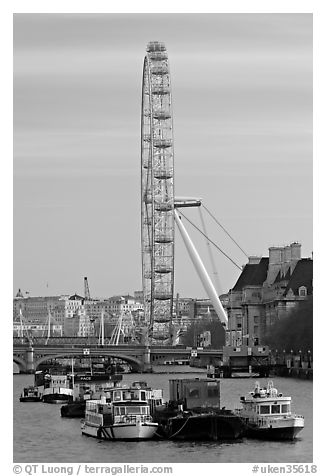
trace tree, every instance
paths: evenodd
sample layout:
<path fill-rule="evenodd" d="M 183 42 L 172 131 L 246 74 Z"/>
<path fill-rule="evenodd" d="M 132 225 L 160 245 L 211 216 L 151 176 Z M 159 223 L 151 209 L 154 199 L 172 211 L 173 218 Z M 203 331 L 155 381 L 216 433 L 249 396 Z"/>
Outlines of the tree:
<path fill-rule="evenodd" d="M 225 345 L 225 330 L 220 321 L 216 318 L 199 318 L 193 322 L 182 337 L 182 344 L 189 346 L 196 346 L 196 336 L 201 333 L 205 331 L 211 331 L 211 346 L 216 349 L 216 348 L 220 348 Z"/>
<path fill-rule="evenodd" d="M 288 352 L 292 350 L 297 353 L 300 349 L 302 352 L 313 351 L 313 299 L 310 295 L 306 300 L 300 301 L 296 307 L 292 310 L 288 316 L 277 321 L 271 328 L 270 332 L 266 337 L 264 343 L 268 345 L 273 349 L 280 351 L 286 350 Z"/>

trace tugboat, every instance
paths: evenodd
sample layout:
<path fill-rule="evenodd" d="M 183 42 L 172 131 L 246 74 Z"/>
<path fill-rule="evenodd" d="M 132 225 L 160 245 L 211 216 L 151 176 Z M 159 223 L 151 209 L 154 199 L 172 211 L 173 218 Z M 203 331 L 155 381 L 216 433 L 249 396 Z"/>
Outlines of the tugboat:
<path fill-rule="evenodd" d="M 42 398 L 42 396 L 37 386 L 28 386 L 23 389 L 23 392 L 20 397 L 20 402 L 40 402 Z"/>
<path fill-rule="evenodd" d="M 154 420 L 160 424 L 160 436 L 174 440 L 207 440 L 236 439 L 242 437 L 244 430 L 244 425 L 241 418 L 231 411 L 224 408 L 220 409 L 220 382 L 214 379 L 177 379 L 169 381 L 170 389 L 170 402 L 163 408 L 158 406 L 154 411 Z"/>
<path fill-rule="evenodd" d="M 108 390 L 107 395 L 102 396 L 101 399 L 86 401 L 85 420 L 82 421 L 81 429 L 83 435 L 95 437 L 99 439 L 112 440 L 139 440 L 152 439 L 158 431 L 158 423 L 154 422 L 151 413 L 150 401 L 154 395 L 150 388 L 135 384 L 130 387 L 118 387 Z"/>
<path fill-rule="evenodd" d="M 66 375 L 61 375 L 45 374 L 44 379 L 44 387 L 42 399 L 43 403 L 67 403 L 73 400 L 73 389 L 71 379 Z"/>
<path fill-rule="evenodd" d="M 267 388 L 261 388 L 257 381 L 254 389 L 247 397 L 242 396 L 240 400 L 242 404 L 242 409 L 237 410 L 237 414 L 242 418 L 246 428 L 245 432 L 245 436 L 252 438 L 282 440 L 293 440 L 304 427 L 304 417 L 291 413 L 291 397 L 282 395 L 274 386 L 272 381 L 269 381 Z"/>

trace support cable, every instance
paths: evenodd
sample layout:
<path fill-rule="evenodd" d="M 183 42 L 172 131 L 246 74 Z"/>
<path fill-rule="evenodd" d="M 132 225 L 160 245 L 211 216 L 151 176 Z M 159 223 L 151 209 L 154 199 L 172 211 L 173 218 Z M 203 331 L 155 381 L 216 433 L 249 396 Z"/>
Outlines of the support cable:
<path fill-rule="evenodd" d="M 223 226 L 222 224 L 218 222 L 218 221 L 211 213 L 203 203 L 202 204 L 203 207 L 207 212 L 213 219 L 223 230 L 233 242 L 242 252 L 248 259 L 249 257 L 249 256 L 240 246 L 232 237 L 228 232 Z"/>
<path fill-rule="evenodd" d="M 178 213 L 183 217 L 198 231 L 211 243 L 228 259 L 240 270 L 242 270 L 242 267 L 240 266 L 234 261 L 220 248 L 204 233 L 190 220 L 178 209 Z"/>
<path fill-rule="evenodd" d="M 207 241 L 207 243 L 208 251 L 213 271 L 214 279 L 215 277 L 215 283 L 218 290 L 218 294 L 221 294 L 222 290 L 219 278 L 215 264 L 211 247 L 209 241 Z M 204 232 L 207 236 L 207 232 L 202 212 L 200 207 L 198 207 L 198 209 L 203 229 Z"/>

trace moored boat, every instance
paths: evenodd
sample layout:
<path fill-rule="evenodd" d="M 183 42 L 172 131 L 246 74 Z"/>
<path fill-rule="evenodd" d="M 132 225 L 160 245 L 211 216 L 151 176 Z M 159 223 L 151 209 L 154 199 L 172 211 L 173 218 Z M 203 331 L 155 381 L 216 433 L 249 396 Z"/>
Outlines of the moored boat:
<path fill-rule="evenodd" d="M 245 425 L 245 436 L 253 438 L 283 440 L 293 440 L 304 427 L 304 417 L 296 415 L 291 412 L 291 397 L 282 395 L 274 386 L 272 381 L 269 381 L 267 387 L 261 388 L 258 382 L 256 382 L 254 390 L 247 395 L 240 398 L 242 404 L 242 408 L 237 410 L 237 414 L 241 417 Z"/>
<path fill-rule="evenodd" d="M 67 375 L 60 375 L 46 374 L 44 377 L 44 387 L 42 399 L 43 403 L 67 403 L 73 400 L 73 388 L 71 380 Z"/>
<path fill-rule="evenodd" d="M 102 394 L 104 394 L 109 389 L 114 387 L 120 383 L 122 379 L 122 374 L 104 374 L 100 375 L 96 374 L 80 374 L 78 373 L 73 376 L 73 400 L 62 406 L 60 410 L 62 417 L 71 418 L 85 418 L 86 401 L 92 399 L 100 399 Z"/>
<path fill-rule="evenodd" d="M 19 400 L 21 401 L 19 402 L 37 402 L 41 401 L 42 396 L 37 386 L 29 386 L 24 388 Z"/>
<path fill-rule="evenodd" d="M 182 440 L 208 440 L 235 439 L 239 438 L 243 435 L 244 427 L 241 418 L 229 410 L 220 407 L 220 382 L 214 379 L 177 379 L 169 381 L 170 387 L 170 401 L 164 408 L 158 407 L 154 412 L 154 420 L 160 423 L 160 435 L 169 439 Z"/>
<path fill-rule="evenodd" d="M 81 430 L 83 435 L 109 440 L 139 440 L 152 439 L 158 431 L 158 423 L 154 422 L 151 413 L 150 401 L 152 398 L 152 391 L 147 387 L 139 385 L 134 385 L 130 387 L 117 387 L 109 390 L 99 399 L 86 401 L 85 419 L 82 422 Z"/>

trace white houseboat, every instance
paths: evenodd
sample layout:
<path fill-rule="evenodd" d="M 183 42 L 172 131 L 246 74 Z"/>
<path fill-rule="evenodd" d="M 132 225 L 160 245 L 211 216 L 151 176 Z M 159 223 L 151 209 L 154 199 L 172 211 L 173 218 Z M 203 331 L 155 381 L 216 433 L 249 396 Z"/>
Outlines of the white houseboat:
<path fill-rule="evenodd" d="M 157 431 L 158 427 L 158 423 L 153 422 L 151 414 L 151 404 L 153 399 L 157 401 L 157 391 L 152 390 L 142 385 L 133 384 L 131 387 L 118 387 L 111 389 L 98 400 L 90 400 L 86 402 L 85 418 L 82 422 L 82 434 L 108 440 L 136 440 L 149 439 L 153 438 Z"/>
<path fill-rule="evenodd" d="M 242 408 L 236 411 L 246 425 L 245 435 L 248 437 L 267 439 L 294 439 L 297 435 L 304 427 L 304 417 L 295 415 L 291 411 L 291 397 L 282 395 L 274 386 L 271 380 L 266 388 L 261 388 L 257 381 L 254 389 L 249 395 L 240 397 Z"/>

